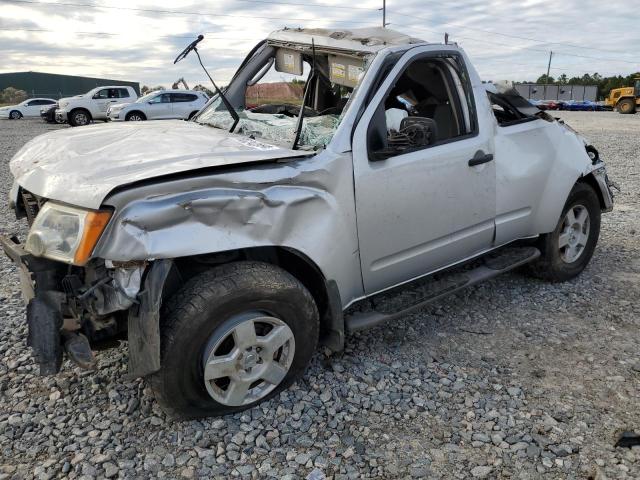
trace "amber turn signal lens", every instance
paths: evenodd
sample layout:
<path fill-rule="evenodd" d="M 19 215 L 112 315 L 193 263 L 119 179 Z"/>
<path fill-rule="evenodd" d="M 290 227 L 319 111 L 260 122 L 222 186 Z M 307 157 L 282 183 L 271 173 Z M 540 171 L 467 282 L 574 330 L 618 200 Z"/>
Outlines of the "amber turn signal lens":
<path fill-rule="evenodd" d="M 86 217 L 82 236 L 74 257 L 74 264 L 81 266 L 85 264 L 89 259 L 94 248 L 109 220 L 111 216 L 111 212 L 107 211 L 98 211 L 94 212 L 89 212 Z"/>

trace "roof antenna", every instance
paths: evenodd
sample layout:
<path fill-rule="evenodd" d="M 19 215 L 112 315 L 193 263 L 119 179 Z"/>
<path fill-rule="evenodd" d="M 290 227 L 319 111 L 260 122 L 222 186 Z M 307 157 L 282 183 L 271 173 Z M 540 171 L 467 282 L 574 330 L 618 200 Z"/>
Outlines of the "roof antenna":
<path fill-rule="evenodd" d="M 444 41 L 445 45 L 448 45 L 449 34 L 446 32 L 445 31 Z"/>

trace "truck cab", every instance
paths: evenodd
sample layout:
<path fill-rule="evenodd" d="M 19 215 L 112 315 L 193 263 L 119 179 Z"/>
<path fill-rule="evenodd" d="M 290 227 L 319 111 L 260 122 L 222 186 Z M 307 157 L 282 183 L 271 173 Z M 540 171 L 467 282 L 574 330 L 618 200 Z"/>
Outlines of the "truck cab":
<path fill-rule="evenodd" d="M 605 100 L 605 104 L 623 114 L 634 114 L 640 107 L 640 78 L 636 78 L 633 87 L 627 87 L 612 89 L 609 95 Z"/>
<path fill-rule="evenodd" d="M 248 408 L 276 395 L 302 375 L 319 342 L 336 352 L 344 348 L 345 332 L 389 323 L 450 293 L 519 267 L 552 282 L 573 278 L 585 269 L 597 245 L 601 214 L 614 206 L 605 167 L 596 149 L 572 129 L 529 104 L 508 85 L 483 83 L 462 48 L 455 44 L 429 43 L 386 28 L 346 30 L 284 29 L 273 33 L 250 52 L 224 91 L 214 96 L 192 120 L 98 125 L 49 133 L 30 142 L 10 161 L 15 182 L 10 203 L 31 223 L 27 239 L 2 238 L 3 249 L 19 266 L 26 301 L 30 343 L 44 375 L 58 372 L 63 353 L 81 366 L 92 366 L 94 345 L 119 335 L 128 337 L 129 375 L 147 377 L 161 405 L 177 417 L 220 415 Z M 266 103 L 247 101 L 247 90 L 269 76 L 305 80 L 300 98 Z"/>
<path fill-rule="evenodd" d="M 103 86 L 95 88 L 84 94 L 73 97 L 63 98 L 58 102 L 59 106 L 55 113 L 57 122 L 67 122 L 72 126 L 83 126 L 88 124 L 94 120 L 107 120 L 107 110 L 111 105 L 120 104 L 128 104 L 136 101 L 138 96 L 133 87 L 127 86 Z"/>

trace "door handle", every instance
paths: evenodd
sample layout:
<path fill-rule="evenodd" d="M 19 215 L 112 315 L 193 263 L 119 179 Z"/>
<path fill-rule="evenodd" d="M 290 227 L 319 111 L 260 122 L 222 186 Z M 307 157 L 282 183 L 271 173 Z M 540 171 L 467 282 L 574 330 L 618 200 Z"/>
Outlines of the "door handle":
<path fill-rule="evenodd" d="M 467 162 L 470 167 L 480 165 L 492 161 L 494 157 L 493 154 L 484 154 L 484 152 L 480 150 L 474 155 L 474 157 Z"/>

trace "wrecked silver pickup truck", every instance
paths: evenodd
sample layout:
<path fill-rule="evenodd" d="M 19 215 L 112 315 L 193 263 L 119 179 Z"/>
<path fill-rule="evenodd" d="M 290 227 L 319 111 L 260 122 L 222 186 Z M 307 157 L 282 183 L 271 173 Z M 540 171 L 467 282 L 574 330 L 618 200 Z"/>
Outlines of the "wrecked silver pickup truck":
<path fill-rule="evenodd" d="M 598 240 L 601 212 L 612 210 L 612 196 L 599 153 L 570 128 L 537 109 L 510 89 L 482 82 L 463 50 L 454 44 L 432 44 L 386 29 L 340 31 L 285 29 L 272 34 L 249 53 L 223 94 L 216 95 L 193 120 L 99 125 L 47 133 L 27 143 L 10 162 L 15 181 L 11 201 L 18 215 L 28 218 L 31 229 L 23 245 L 14 237 L 2 237 L 3 248 L 19 267 L 27 307 L 28 341 L 44 375 L 60 370 L 63 353 L 84 368 L 94 365 L 93 348 L 113 338 L 128 338 L 129 376 L 147 376 L 161 406 L 178 417 L 193 417 L 238 411 L 272 397 L 302 374 L 319 341 L 337 352 L 343 348 L 345 332 L 386 323 L 445 295 L 523 265 L 534 275 L 553 281 L 569 280 L 586 268 Z M 246 105 L 246 89 L 271 71 L 306 78 L 303 105 Z"/>

